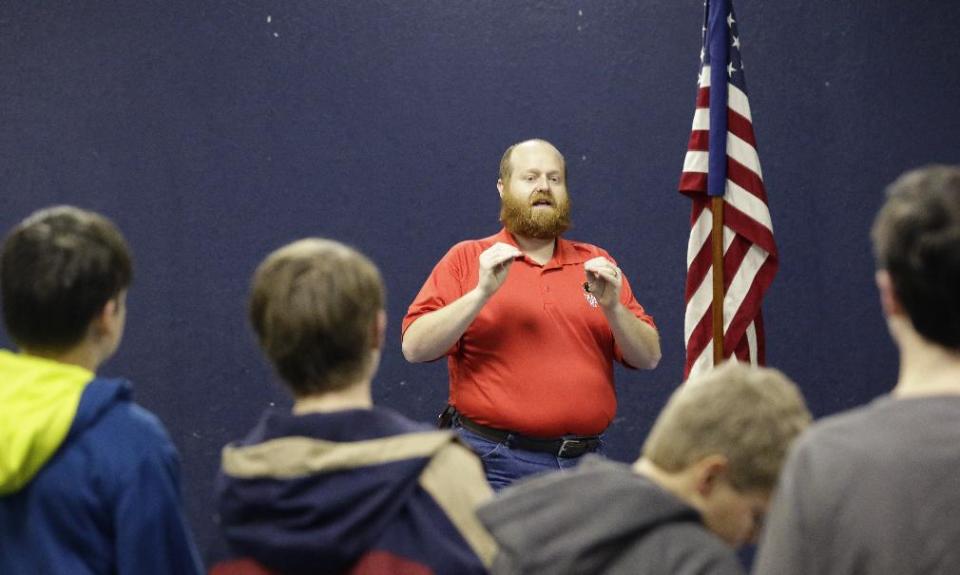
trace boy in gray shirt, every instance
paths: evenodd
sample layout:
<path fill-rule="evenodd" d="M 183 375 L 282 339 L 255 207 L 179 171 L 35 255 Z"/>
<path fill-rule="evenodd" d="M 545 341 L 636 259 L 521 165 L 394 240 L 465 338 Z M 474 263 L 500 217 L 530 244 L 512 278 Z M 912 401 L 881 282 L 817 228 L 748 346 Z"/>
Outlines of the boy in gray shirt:
<path fill-rule="evenodd" d="M 907 173 L 890 186 L 888 199 L 875 220 L 872 236 L 877 263 L 876 280 L 885 317 L 900 354 L 900 378 L 892 393 L 861 408 L 821 420 L 799 439 L 788 459 L 754 568 L 757 574 L 960 574 L 960 491 L 956 477 L 960 474 L 960 167 L 933 166 Z"/>

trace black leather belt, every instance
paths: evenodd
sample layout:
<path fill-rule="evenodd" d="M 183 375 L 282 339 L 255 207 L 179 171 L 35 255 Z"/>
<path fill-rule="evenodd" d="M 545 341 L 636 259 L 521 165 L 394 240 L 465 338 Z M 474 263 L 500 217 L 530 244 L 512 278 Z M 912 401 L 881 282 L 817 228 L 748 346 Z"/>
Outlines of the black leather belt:
<path fill-rule="evenodd" d="M 488 427 L 477 423 L 459 413 L 455 416 L 461 426 L 491 441 L 498 443 L 506 442 L 509 447 L 523 450 L 550 453 L 558 457 L 573 458 L 595 451 L 600 446 L 600 440 L 598 436 L 574 436 L 558 438 L 536 438 L 524 436 L 513 432 Z"/>

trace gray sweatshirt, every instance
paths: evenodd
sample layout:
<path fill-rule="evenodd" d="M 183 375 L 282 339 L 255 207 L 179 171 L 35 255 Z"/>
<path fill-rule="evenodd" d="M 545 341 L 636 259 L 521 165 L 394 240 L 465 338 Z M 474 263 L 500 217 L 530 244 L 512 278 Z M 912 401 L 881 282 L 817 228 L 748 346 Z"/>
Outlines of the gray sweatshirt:
<path fill-rule="evenodd" d="M 496 539 L 501 550 L 492 572 L 501 575 L 530 574 L 624 574 L 631 573 L 697 575 L 701 574 L 740 575 L 744 572 L 733 550 L 705 527 L 698 512 L 648 479 L 633 472 L 628 466 L 588 455 L 575 470 L 539 476 L 508 487 L 492 502 L 478 509 L 479 517 Z"/>

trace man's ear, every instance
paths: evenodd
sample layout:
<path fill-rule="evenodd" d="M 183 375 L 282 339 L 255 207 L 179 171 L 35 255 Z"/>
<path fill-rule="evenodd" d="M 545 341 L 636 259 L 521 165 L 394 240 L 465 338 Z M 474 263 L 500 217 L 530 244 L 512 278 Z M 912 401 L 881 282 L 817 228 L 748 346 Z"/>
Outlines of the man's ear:
<path fill-rule="evenodd" d="M 898 298 L 891 278 L 889 274 L 886 270 L 881 269 L 876 271 L 875 276 L 875 280 L 879 291 L 880 299 L 883 311 L 886 317 L 899 316 L 903 315 L 903 308 Z"/>
<path fill-rule="evenodd" d="M 725 455 L 715 454 L 704 457 L 696 464 L 697 468 L 695 488 L 699 495 L 705 498 L 709 497 L 720 481 L 725 478 L 729 467 L 729 461 Z"/>
<path fill-rule="evenodd" d="M 497 188 L 500 196 L 502 199 L 504 189 L 504 185 L 502 179 L 498 178 L 497 183 Z"/>
<path fill-rule="evenodd" d="M 385 310 L 379 310 L 373 325 L 373 336 L 372 340 L 374 343 L 374 349 L 379 350 L 383 348 L 385 340 L 386 328 L 387 320 Z"/>

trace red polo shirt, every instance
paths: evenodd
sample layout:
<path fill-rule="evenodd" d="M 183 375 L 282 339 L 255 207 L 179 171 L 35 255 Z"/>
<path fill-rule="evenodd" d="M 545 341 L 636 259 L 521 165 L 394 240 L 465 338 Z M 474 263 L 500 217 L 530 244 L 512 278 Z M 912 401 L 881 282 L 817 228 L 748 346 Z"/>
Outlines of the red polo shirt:
<path fill-rule="evenodd" d="M 602 311 L 583 290 L 585 262 L 600 255 L 614 261 L 605 250 L 592 245 L 558 238 L 553 258 L 543 267 L 526 256 L 512 263 L 506 281 L 488 301 L 457 343 L 447 352 L 450 381 L 450 401 L 460 412 L 480 424 L 537 437 L 556 437 L 568 434 L 594 435 L 606 429 L 616 413 L 612 360 L 625 363 Z M 480 253 L 497 242 L 517 245 L 511 234 L 503 230 L 492 237 L 462 242 L 454 246 L 435 267 L 409 309 L 402 326 L 404 332 L 418 317 L 446 306 L 474 288 L 478 282 Z M 624 275 L 620 301 L 640 319 L 655 327 L 654 323 L 635 299 Z"/>

